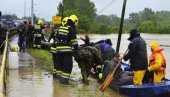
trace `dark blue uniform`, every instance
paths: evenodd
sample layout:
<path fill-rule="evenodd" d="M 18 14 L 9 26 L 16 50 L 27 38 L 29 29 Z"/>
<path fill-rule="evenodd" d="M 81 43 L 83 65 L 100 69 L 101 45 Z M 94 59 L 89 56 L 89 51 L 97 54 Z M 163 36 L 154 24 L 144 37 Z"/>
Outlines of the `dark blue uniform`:
<path fill-rule="evenodd" d="M 55 36 L 56 36 L 55 40 L 56 44 L 56 66 L 55 68 L 57 73 L 61 75 L 61 79 L 66 79 L 67 82 L 70 77 L 72 71 L 73 63 L 72 57 L 73 53 L 73 47 L 75 51 L 76 50 L 78 49 L 78 44 L 76 35 L 76 31 L 74 26 L 70 25 L 68 27 L 68 25 L 66 26 L 60 26 L 58 30 L 55 31 Z"/>

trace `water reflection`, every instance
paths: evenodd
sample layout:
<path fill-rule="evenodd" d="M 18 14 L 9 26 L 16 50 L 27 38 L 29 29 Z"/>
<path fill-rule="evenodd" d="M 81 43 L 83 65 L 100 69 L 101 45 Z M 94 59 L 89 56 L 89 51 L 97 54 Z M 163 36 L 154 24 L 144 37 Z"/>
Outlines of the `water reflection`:
<path fill-rule="evenodd" d="M 53 93 L 52 92 L 52 83 L 53 79 L 52 79 L 51 75 L 50 75 L 45 71 L 41 70 L 40 68 L 35 66 L 35 68 L 32 64 L 28 64 L 26 60 L 26 63 L 25 64 L 23 60 L 22 62 L 20 62 L 18 70 L 9 70 L 8 82 L 7 91 L 7 97 L 52 97 Z"/>

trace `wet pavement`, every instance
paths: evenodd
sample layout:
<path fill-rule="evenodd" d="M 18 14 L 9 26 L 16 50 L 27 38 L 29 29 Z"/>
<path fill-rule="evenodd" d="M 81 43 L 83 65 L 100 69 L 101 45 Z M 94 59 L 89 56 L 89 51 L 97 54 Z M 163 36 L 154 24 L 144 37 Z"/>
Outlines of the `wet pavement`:
<path fill-rule="evenodd" d="M 19 56 L 19 68 L 16 70 L 9 70 L 8 82 L 7 87 L 7 97 L 97 97 L 111 97 L 111 95 L 119 95 L 110 90 L 107 90 L 106 94 L 105 92 L 104 94 L 99 91 L 100 86 L 101 85 L 97 83 L 97 80 L 90 78 L 91 81 L 89 86 L 84 85 L 81 81 L 81 78 L 80 71 L 77 66 L 73 66 L 76 67 L 72 70 L 75 71 L 77 71 L 72 73 L 71 81 L 71 85 L 62 85 L 57 78 L 53 78 L 53 75 L 47 71 L 46 70 L 42 70 L 41 67 L 35 65 L 33 60 L 31 56 L 30 58 L 30 55 L 26 53 L 20 53 Z"/>
<path fill-rule="evenodd" d="M 7 87 L 7 97 L 110 97 L 113 95 L 120 97 L 119 94 L 116 93 L 109 89 L 104 93 L 102 93 L 99 91 L 100 85 L 101 84 L 97 83 L 97 80 L 91 77 L 90 80 L 90 85 L 88 86 L 84 85 L 81 80 L 81 77 L 80 70 L 76 62 L 74 60 L 74 66 L 71 78 L 71 85 L 62 85 L 57 78 L 53 78 L 53 75 L 48 71 L 42 69 L 41 66 L 42 65 L 37 65 L 32 57 L 27 53 L 24 53 L 22 52 L 18 54 L 19 56 L 19 60 L 18 69 L 14 70 L 9 70 L 8 80 Z M 17 37 L 15 37 L 10 44 L 12 47 L 12 45 L 17 44 Z"/>

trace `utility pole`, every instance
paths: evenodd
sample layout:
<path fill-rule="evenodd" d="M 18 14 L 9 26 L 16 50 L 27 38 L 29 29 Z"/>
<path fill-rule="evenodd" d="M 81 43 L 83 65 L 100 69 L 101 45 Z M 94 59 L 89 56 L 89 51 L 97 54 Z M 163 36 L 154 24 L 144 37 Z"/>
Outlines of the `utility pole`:
<path fill-rule="evenodd" d="M 0 10 L 0 23 L 1 21 L 2 12 Z"/>
<path fill-rule="evenodd" d="M 34 4 L 33 6 L 33 0 L 31 0 L 31 24 L 34 25 L 34 16 L 33 12 L 34 8 L 33 9 Z"/>
<path fill-rule="evenodd" d="M 124 0 L 122 11 L 121 17 L 121 21 L 119 29 L 118 39 L 117 43 L 116 52 L 119 52 L 120 45 L 122 32 L 124 20 L 125 9 L 126 7 L 126 1 L 128 0 Z"/>
<path fill-rule="evenodd" d="M 64 4 L 63 0 L 62 1 L 62 19 L 63 21 L 64 15 L 63 16 L 64 13 Z"/>

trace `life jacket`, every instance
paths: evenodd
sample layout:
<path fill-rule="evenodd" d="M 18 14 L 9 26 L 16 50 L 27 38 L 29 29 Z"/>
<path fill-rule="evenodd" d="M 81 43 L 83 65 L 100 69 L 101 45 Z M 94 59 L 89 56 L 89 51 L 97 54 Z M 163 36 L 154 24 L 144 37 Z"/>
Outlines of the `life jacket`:
<path fill-rule="evenodd" d="M 166 61 L 164 57 L 164 56 L 161 51 L 164 49 L 159 49 L 155 51 L 150 55 L 149 60 L 150 60 L 150 64 L 151 66 L 155 64 L 155 56 L 156 54 L 160 54 L 162 56 L 163 60 L 161 64 L 161 67 L 158 68 L 157 71 L 164 71 L 166 68 Z"/>

